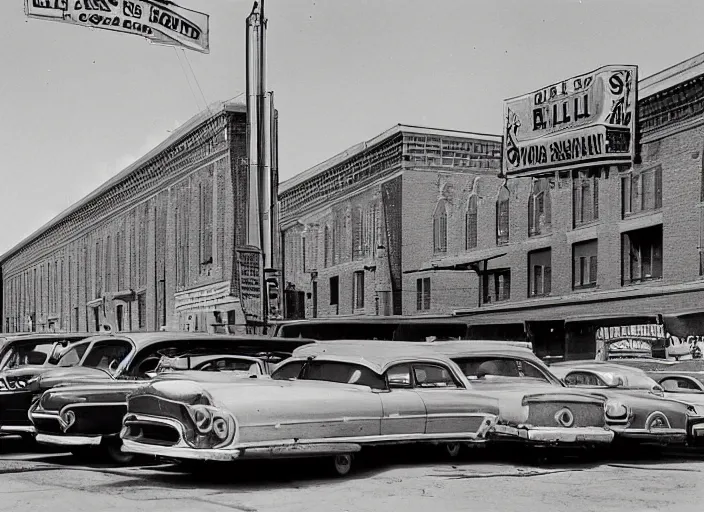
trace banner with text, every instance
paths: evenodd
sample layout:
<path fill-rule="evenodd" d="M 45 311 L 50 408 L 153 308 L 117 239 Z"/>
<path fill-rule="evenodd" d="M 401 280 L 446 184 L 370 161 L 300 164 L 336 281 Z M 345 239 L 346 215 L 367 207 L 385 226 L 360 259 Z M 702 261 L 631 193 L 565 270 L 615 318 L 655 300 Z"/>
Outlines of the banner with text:
<path fill-rule="evenodd" d="M 534 175 L 550 172 L 560 169 L 572 169 L 593 165 L 605 165 L 630 164 L 634 158 L 637 90 L 637 66 L 605 66 L 594 71 L 572 78 L 525 95 L 504 101 L 503 175 L 507 176 Z"/>
<path fill-rule="evenodd" d="M 102 29 L 142 36 L 154 43 L 186 48 L 204 53 L 209 53 L 209 15 L 184 8 L 166 0 L 25 0 L 25 10 L 27 17 L 62 22 L 86 27 Z"/>

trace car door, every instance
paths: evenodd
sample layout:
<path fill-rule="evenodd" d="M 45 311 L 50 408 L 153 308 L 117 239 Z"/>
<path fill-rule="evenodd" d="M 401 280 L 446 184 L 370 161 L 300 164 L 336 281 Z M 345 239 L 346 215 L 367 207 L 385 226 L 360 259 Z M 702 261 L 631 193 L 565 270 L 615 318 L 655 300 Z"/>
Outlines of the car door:
<path fill-rule="evenodd" d="M 477 432 L 485 419 L 486 405 L 490 400 L 468 393 L 459 380 L 448 367 L 438 363 L 413 363 L 412 368 L 412 375 L 415 388 L 425 405 L 427 416 L 425 434 L 443 434 Z"/>
<path fill-rule="evenodd" d="M 414 435 L 421 435 L 425 433 L 426 425 L 426 409 L 425 404 L 414 387 L 411 372 L 411 365 L 404 363 L 393 366 L 387 370 L 386 374 L 389 390 L 379 394 L 383 408 L 381 422 L 381 435 L 399 435 L 403 434 Z"/>

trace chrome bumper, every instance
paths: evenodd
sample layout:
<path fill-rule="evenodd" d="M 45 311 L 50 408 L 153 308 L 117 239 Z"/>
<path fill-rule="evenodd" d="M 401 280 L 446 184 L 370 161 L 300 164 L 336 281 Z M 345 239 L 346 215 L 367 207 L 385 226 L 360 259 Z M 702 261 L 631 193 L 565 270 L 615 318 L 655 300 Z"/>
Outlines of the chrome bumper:
<path fill-rule="evenodd" d="M 21 433 L 30 434 L 35 434 L 37 429 L 33 426 L 15 426 L 7 425 L 5 426 L 0 426 L 0 433 L 9 434 L 23 434 Z"/>
<path fill-rule="evenodd" d="M 500 437 L 511 437 L 539 443 L 610 443 L 614 437 L 614 432 L 605 428 L 597 427 L 580 427 L 570 428 L 548 427 L 514 427 L 506 425 L 495 425 L 492 431 Z"/>
<path fill-rule="evenodd" d="M 68 446 L 72 447 L 79 446 L 97 446 L 101 444 L 102 440 L 102 436 L 86 436 L 64 435 L 54 435 L 37 433 L 36 438 L 37 443 L 61 446 Z"/>
<path fill-rule="evenodd" d="M 629 439 L 665 443 L 684 443 L 687 439 L 687 430 L 675 428 L 661 428 L 652 430 L 629 428 L 621 426 L 610 426 L 609 428 L 614 431 L 616 435 L 625 439 Z M 704 435 L 703 431 L 701 435 Z"/>
<path fill-rule="evenodd" d="M 354 453 L 360 451 L 361 446 L 357 444 L 343 443 L 338 443 L 280 446 L 234 449 L 230 448 L 224 449 L 198 449 L 181 446 L 166 446 L 147 444 L 129 440 L 123 439 L 122 452 L 140 454 L 176 459 L 229 462 L 239 459 L 260 459 L 298 457 L 311 457 L 340 454 Z"/>

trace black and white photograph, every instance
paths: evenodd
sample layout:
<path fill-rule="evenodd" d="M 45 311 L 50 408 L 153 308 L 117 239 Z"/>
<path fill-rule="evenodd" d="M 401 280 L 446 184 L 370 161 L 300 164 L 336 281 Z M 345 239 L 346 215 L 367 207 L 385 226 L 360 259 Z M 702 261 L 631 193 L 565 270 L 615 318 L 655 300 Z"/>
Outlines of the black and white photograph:
<path fill-rule="evenodd" d="M 0 511 L 17 512 L 376 512 L 381 511 L 592 512 L 701 511 L 704 494 L 704 2 L 689 0 L 3 0 L 0 15 Z"/>

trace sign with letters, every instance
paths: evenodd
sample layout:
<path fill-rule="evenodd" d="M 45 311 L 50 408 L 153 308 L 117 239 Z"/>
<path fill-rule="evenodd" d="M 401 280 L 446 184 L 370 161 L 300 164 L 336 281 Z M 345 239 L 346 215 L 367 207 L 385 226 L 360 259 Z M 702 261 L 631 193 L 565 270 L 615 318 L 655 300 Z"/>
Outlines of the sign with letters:
<path fill-rule="evenodd" d="M 506 100 L 504 106 L 503 174 L 508 177 L 545 174 L 562 169 L 573 169 L 586 166 L 630 164 L 634 158 L 637 90 L 637 66 L 606 66 L 593 71 L 549 86 L 525 95 Z"/>
<path fill-rule="evenodd" d="M 666 336 L 663 324 L 639 324 L 607 327 L 601 327 L 596 330 L 596 360 L 608 360 L 626 357 L 643 357 L 648 358 L 652 356 L 653 345 L 659 340 L 663 340 Z"/>
<path fill-rule="evenodd" d="M 25 0 L 25 12 L 28 17 L 33 18 L 67 23 L 92 28 L 102 29 L 142 36 L 154 43 L 185 48 L 209 54 L 209 15 L 181 7 L 168 0 Z"/>
<path fill-rule="evenodd" d="M 263 296 L 264 278 L 263 260 L 261 251 L 254 247 L 236 248 L 238 270 L 240 286 L 240 299 L 243 310 L 247 319 L 256 322 L 264 322 L 264 300 Z"/>

